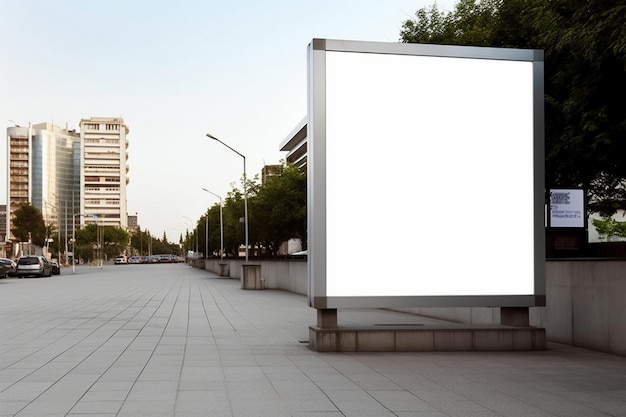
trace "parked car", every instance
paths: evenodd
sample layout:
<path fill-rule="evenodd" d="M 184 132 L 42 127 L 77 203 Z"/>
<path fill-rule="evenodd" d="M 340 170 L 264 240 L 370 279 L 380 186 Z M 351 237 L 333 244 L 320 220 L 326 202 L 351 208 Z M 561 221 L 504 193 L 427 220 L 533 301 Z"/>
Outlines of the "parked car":
<path fill-rule="evenodd" d="M 4 264 L 0 264 L 0 278 L 7 278 L 8 276 L 8 271 L 9 267 L 8 266 Z"/>
<path fill-rule="evenodd" d="M 50 277 L 52 274 L 53 266 L 47 261 L 45 257 L 42 256 L 32 255 L 20 257 L 17 262 L 17 277 L 35 276 L 46 277 Z"/>
<path fill-rule="evenodd" d="M 118 264 L 127 264 L 128 262 L 126 256 L 122 255 L 115 257 L 114 263 L 117 265 Z"/>
<path fill-rule="evenodd" d="M 143 263 L 143 257 L 139 256 L 132 256 L 128 258 L 127 263 L 130 264 L 139 264 Z"/>
<path fill-rule="evenodd" d="M 52 266 L 52 274 L 55 275 L 60 275 L 60 267 L 57 261 L 52 260 L 50 263 Z"/>
<path fill-rule="evenodd" d="M 156 255 L 157 259 L 157 263 L 171 263 L 172 261 L 172 255 L 168 254 L 160 254 Z"/>
<path fill-rule="evenodd" d="M 16 262 L 10 259 L 6 258 L 0 258 L 0 264 L 6 265 L 7 267 L 7 276 L 10 277 L 15 277 L 16 275 L 16 268 L 17 266 Z"/>

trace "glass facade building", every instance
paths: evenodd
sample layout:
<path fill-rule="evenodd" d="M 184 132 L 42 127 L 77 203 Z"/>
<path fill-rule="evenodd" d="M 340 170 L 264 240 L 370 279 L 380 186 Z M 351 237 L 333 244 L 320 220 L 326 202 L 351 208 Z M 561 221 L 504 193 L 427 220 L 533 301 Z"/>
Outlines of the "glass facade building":
<path fill-rule="evenodd" d="M 56 235 L 50 237 L 60 242 L 62 249 L 71 237 L 73 224 L 73 213 L 78 212 L 80 199 L 80 162 L 81 146 L 80 135 L 74 130 L 65 129 L 50 123 L 43 123 L 24 127 L 12 127 L 7 129 L 7 215 L 6 219 L 7 231 L 7 241 L 15 238 L 10 232 L 12 215 L 23 203 L 30 203 L 41 211 L 46 225 L 52 225 Z M 45 242 L 32 242 L 38 246 L 44 246 Z"/>

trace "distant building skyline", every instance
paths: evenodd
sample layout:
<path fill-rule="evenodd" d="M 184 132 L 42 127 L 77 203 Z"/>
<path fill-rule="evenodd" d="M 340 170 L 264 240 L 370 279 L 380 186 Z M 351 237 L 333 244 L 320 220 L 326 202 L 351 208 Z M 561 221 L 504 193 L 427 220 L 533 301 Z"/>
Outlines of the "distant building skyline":
<path fill-rule="evenodd" d="M 3 223 L 6 231 L 3 241 L 16 240 L 11 231 L 12 215 L 22 204 L 29 203 L 41 211 L 45 225 L 52 224 L 56 230 L 61 248 L 66 251 L 75 225 L 97 222 L 101 224 L 126 228 L 128 223 L 126 189 L 128 182 L 128 142 L 126 136 L 129 131 L 122 118 L 108 117 L 91 117 L 80 121 L 81 133 L 48 122 L 7 128 L 7 175 L 6 216 Z M 32 242 L 38 246 L 43 246 L 44 242 Z"/>

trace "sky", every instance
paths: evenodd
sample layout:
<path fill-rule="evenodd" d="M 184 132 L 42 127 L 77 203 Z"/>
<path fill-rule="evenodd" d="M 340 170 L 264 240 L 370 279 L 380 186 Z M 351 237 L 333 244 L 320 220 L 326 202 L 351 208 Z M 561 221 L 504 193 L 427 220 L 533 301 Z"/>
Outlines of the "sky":
<path fill-rule="evenodd" d="M 231 1 L 195 0 L 0 0 L 0 103 L 0 123 L 6 140 L 6 128 L 17 124 L 21 126 L 46 122 L 78 130 L 80 119 L 92 117 L 122 117 L 129 128 L 129 183 L 127 189 L 128 215 L 137 214 L 140 227 L 161 238 L 164 232 L 171 243 L 192 228 L 209 207 L 220 201 L 203 187 L 224 198 L 234 185 L 241 189 L 243 158 L 221 144 L 205 137 L 210 133 L 244 156 L 247 176 L 252 179 L 267 164 L 277 164 L 287 155 L 279 149 L 281 143 L 307 114 L 307 45 L 315 38 L 389 42 L 399 42 L 402 22 L 412 18 L 418 9 L 436 4 L 439 10 L 452 11 L 456 0 L 235 0 Z M 0 204 L 6 204 L 6 142 L 0 155 Z"/>

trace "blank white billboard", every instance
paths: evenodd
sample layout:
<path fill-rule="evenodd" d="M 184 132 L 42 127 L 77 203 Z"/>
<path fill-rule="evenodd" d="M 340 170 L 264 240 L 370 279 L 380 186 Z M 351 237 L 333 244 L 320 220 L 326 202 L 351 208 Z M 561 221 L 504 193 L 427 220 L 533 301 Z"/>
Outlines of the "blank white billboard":
<path fill-rule="evenodd" d="M 315 39 L 309 47 L 309 119 L 308 123 L 309 233 L 309 304 L 315 308 L 476 305 L 526 306 L 539 304 L 545 295 L 543 207 L 543 54 L 539 51 L 429 45 L 374 43 Z"/>

